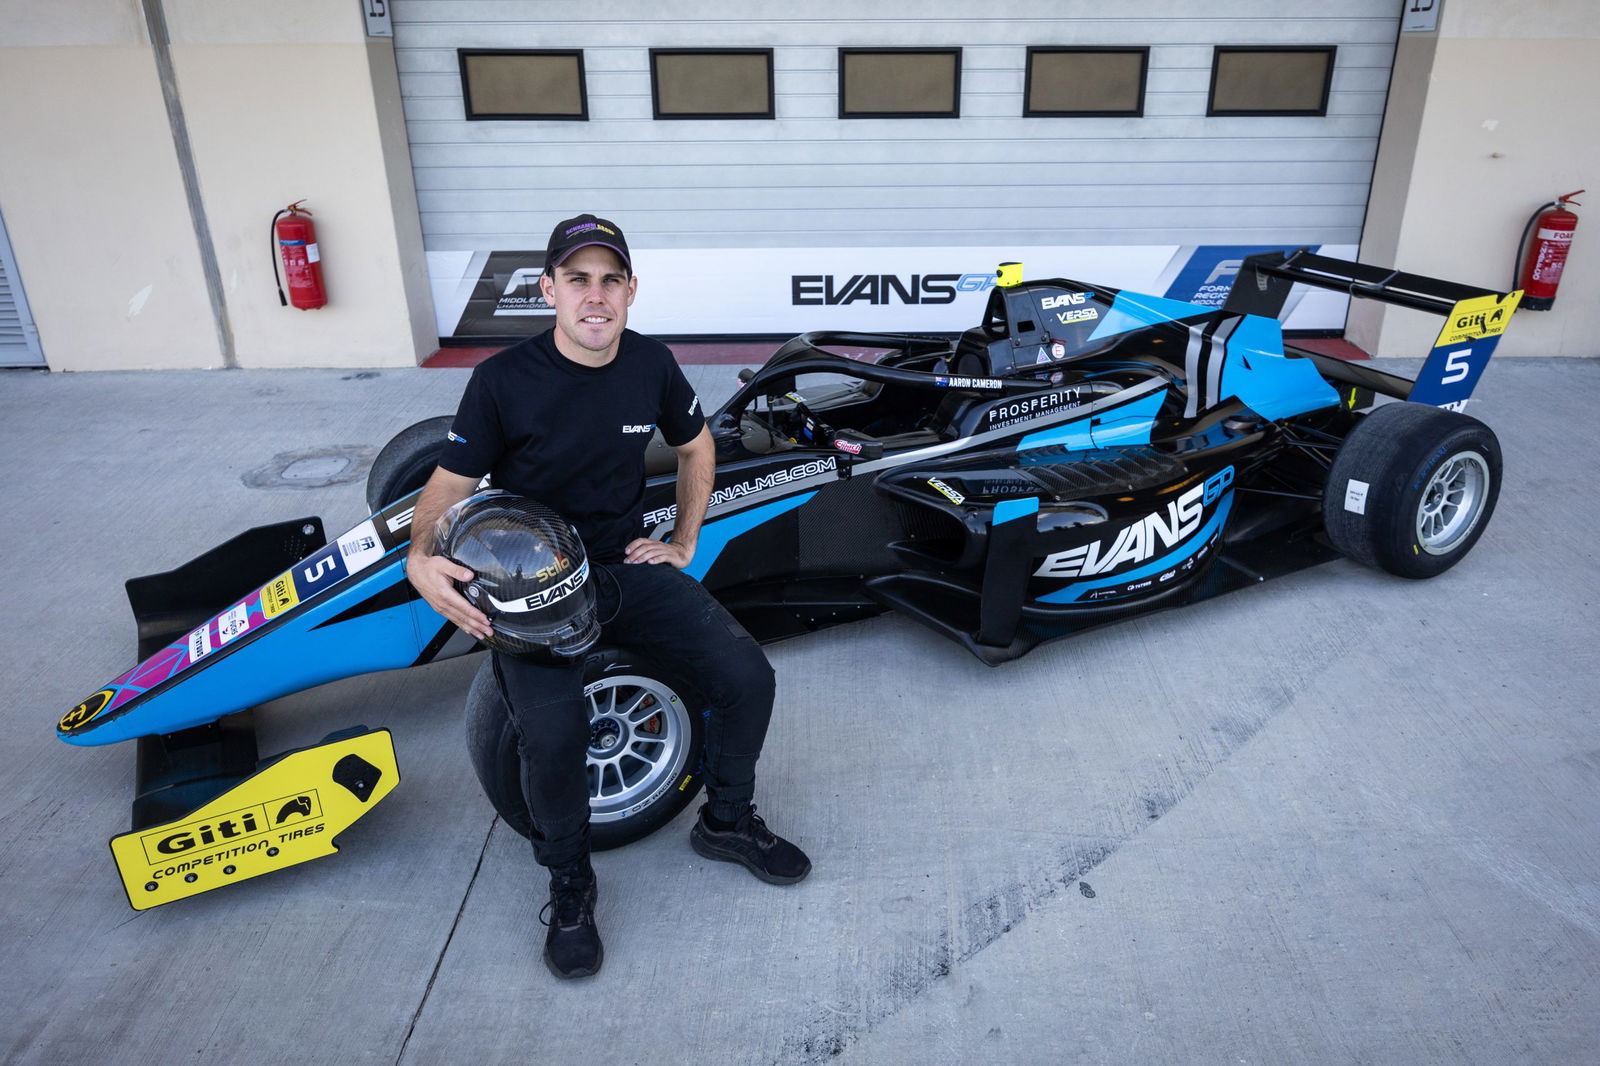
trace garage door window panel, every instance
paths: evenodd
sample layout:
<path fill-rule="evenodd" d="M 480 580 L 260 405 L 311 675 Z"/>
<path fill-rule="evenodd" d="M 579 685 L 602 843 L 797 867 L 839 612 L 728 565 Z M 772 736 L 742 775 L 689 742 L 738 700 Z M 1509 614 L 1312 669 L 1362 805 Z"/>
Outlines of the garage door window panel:
<path fill-rule="evenodd" d="M 1029 47 L 1025 84 L 1024 115 L 1032 117 L 1061 117 L 1142 116 L 1149 50 L 1145 48 L 1088 47 Z"/>
<path fill-rule="evenodd" d="M 961 51 L 958 47 L 945 49 L 839 49 L 839 118 L 959 118 Z"/>
<path fill-rule="evenodd" d="M 1326 116 L 1336 49 L 1332 46 L 1282 47 L 1219 46 L 1214 51 L 1210 93 L 1207 114 L 1211 116 Z"/>
<path fill-rule="evenodd" d="M 652 49 L 650 53 L 653 107 L 655 119 L 774 119 L 772 49 Z"/>
<path fill-rule="evenodd" d="M 458 50 L 464 106 L 467 120 L 587 120 L 588 115 L 582 51 L 573 50 Z"/>

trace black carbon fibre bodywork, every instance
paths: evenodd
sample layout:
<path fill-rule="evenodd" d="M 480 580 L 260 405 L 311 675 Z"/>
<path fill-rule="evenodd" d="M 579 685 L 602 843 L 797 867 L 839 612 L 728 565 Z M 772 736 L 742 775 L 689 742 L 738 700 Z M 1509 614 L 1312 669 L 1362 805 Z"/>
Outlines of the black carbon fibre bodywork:
<path fill-rule="evenodd" d="M 1439 312 L 1481 292 L 1297 252 L 1251 258 L 1229 303 L 1213 309 L 1057 278 L 993 290 L 983 323 L 954 341 L 917 335 L 810 333 L 785 344 L 710 420 L 719 451 L 714 495 L 692 568 L 759 639 L 774 640 L 886 610 L 900 611 L 962 644 L 991 665 L 1015 657 L 1045 640 L 1148 611 L 1191 602 L 1326 560 L 1335 554 L 1322 535 L 1321 508 L 1328 468 L 1340 442 L 1380 395 L 1404 400 L 1412 381 L 1284 346 L 1275 315 L 1294 280 Z M 659 539 L 672 536 L 674 477 L 653 478 L 646 495 L 646 532 Z M 886 350 L 875 362 L 847 358 L 833 348 Z"/>

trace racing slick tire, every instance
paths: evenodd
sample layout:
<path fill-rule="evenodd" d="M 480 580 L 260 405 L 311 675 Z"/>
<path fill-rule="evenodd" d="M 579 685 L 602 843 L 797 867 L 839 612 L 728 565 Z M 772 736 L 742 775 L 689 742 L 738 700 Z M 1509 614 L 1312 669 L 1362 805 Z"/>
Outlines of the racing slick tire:
<path fill-rule="evenodd" d="M 592 724 L 587 772 L 591 806 L 591 848 L 601 851 L 634 842 L 668 823 L 690 803 L 701 788 L 702 707 L 700 699 L 652 663 L 632 653 L 609 647 L 589 652 L 584 663 L 584 692 Z M 521 765 L 509 712 L 494 675 L 492 658 L 487 656 L 468 689 L 466 723 L 469 755 L 487 798 L 509 826 L 524 837 L 531 836 L 532 826 L 521 783 Z"/>
<path fill-rule="evenodd" d="M 370 513 L 375 514 L 385 506 L 423 487 L 436 467 L 439 455 L 454 418 L 450 416 L 438 416 L 417 423 L 401 431 L 382 448 L 372 465 L 366 483 L 366 499 Z"/>
<path fill-rule="evenodd" d="M 1466 415 L 1416 403 L 1398 402 L 1378 407 L 1358 422 L 1343 442 L 1332 465 L 1321 505 L 1328 539 L 1342 555 L 1399 576 L 1416 579 L 1432 577 L 1452 567 L 1468 553 L 1486 528 L 1498 499 L 1503 461 L 1497 438 L 1486 425 Z"/>

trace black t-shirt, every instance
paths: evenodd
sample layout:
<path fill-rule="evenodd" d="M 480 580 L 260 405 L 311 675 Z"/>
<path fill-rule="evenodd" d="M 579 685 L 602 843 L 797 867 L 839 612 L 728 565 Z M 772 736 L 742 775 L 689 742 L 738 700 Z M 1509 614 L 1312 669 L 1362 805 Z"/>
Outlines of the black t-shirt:
<path fill-rule="evenodd" d="M 599 562 L 620 562 L 627 543 L 641 535 L 646 448 L 658 427 L 667 444 L 678 447 L 696 438 L 704 424 L 697 397 L 665 344 L 624 329 L 616 357 L 604 367 L 587 367 L 559 354 L 551 330 L 506 349 L 478 365 L 468 383 L 439 462 L 445 470 L 475 479 L 490 473 L 493 486 L 541 501 L 575 524 L 589 556 Z"/>

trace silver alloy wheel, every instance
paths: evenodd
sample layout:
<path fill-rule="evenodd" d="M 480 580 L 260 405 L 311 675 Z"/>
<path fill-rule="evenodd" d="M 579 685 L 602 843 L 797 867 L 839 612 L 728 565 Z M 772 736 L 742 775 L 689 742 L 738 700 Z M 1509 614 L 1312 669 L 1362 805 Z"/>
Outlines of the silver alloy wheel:
<path fill-rule="evenodd" d="M 678 695 L 666 684 L 655 678 L 622 674 L 602 677 L 586 687 L 591 731 L 587 767 L 592 822 L 618 821 L 656 800 L 679 780 L 690 757 L 690 712 Z"/>
<path fill-rule="evenodd" d="M 1446 554 L 1456 547 L 1476 526 L 1483 512 L 1491 477 L 1487 460 L 1477 451 L 1465 451 L 1449 457 L 1434 474 L 1423 491 L 1417 510 L 1416 523 L 1416 541 L 1425 552 L 1434 555 Z"/>

